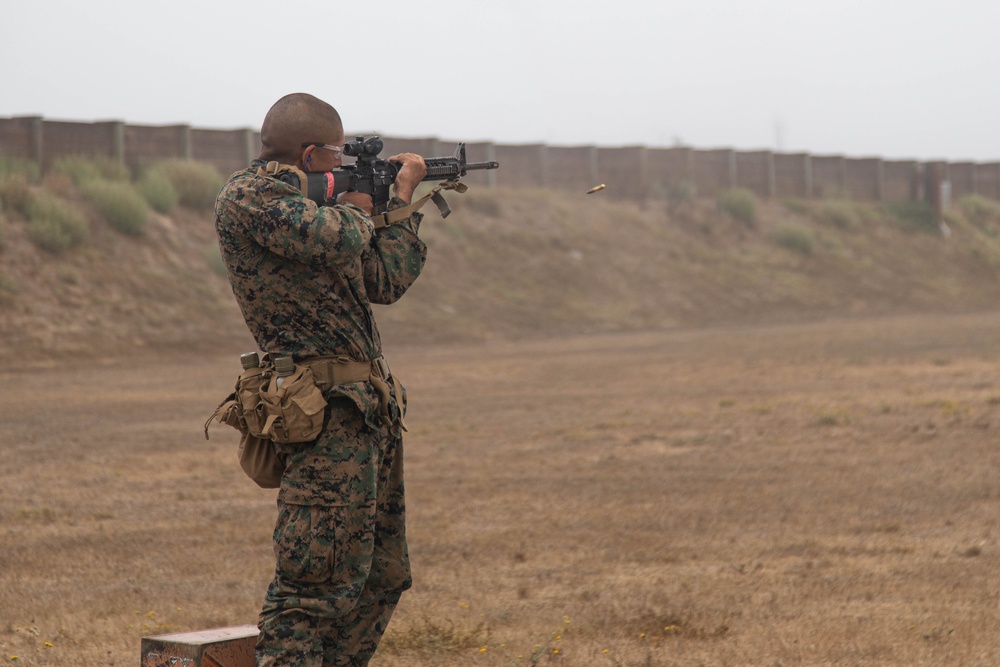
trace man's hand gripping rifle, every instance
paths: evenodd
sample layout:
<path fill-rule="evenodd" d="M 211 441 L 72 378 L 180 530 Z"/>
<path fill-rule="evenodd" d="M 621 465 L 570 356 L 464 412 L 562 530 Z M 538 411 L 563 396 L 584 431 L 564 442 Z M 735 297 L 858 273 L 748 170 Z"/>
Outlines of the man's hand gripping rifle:
<path fill-rule="evenodd" d="M 370 195 L 373 203 L 373 217 L 393 214 L 397 211 L 386 213 L 386 208 L 391 196 L 390 190 L 399 171 L 400 164 L 377 156 L 383 150 L 383 142 L 378 136 L 368 138 L 360 137 L 344 145 L 344 154 L 356 158 L 356 163 L 331 172 L 311 172 L 307 174 L 308 185 L 305 192 L 308 197 L 321 204 L 329 203 L 342 193 L 352 191 Z M 496 169 L 500 166 L 497 161 L 467 163 L 465 143 L 459 143 L 453 156 L 424 158 L 427 172 L 422 181 L 442 181 L 431 192 L 406 207 L 407 214 L 402 215 L 403 209 L 399 209 L 400 217 L 404 217 L 430 199 L 437 205 L 443 217 L 447 217 L 451 212 L 440 190 L 453 190 L 464 193 L 468 186 L 458 181 L 470 171 Z"/>

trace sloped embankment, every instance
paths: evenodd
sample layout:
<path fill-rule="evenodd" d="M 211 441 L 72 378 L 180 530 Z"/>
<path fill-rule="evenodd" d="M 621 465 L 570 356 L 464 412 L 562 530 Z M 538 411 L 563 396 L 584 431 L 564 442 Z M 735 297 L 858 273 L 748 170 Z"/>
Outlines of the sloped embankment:
<path fill-rule="evenodd" d="M 1000 295 L 1000 216 L 991 205 L 964 215 L 959 208 L 948 219 L 949 237 L 911 212 L 832 201 L 759 203 L 756 221 L 740 220 L 719 211 L 714 201 L 648 202 L 642 205 L 603 197 L 536 191 L 477 191 L 448 197 L 455 213 L 445 221 L 430 207 L 422 230 L 431 252 L 426 272 L 398 304 L 377 309 L 385 339 L 394 344 L 490 341 L 642 329 L 913 312 L 950 312 L 994 309 Z M 23 219 L 6 212 L 0 264 L 0 358 L 7 363 L 35 363 L 76 353 L 109 357 L 124 353 L 155 354 L 157 350 L 242 349 L 251 345 L 224 277 L 219 274 L 211 214 L 180 208 L 171 216 L 154 215 L 144 234 L 135 237 L 118 234 L 81 200 L 74 203 L 88 217 L 89 233 L 82 245 L 57 255 L 39 249 L 28 240 Z"/>

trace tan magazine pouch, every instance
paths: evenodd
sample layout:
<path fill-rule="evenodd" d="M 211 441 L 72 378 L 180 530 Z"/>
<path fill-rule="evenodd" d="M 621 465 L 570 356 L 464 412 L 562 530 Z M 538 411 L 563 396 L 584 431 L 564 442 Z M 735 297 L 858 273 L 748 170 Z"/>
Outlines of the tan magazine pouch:
<path fill-rule="evenodd" d="M 269 374 L 265 373 L 266 368 L 254 367 L 244 371 L 239 377 L 236 387 L 236 396 L 245 424 L 245 431 L 256 437 L 263 437 L 264 423 L 266 419 L 261 402 L 260 391 L 267 381 Z"/>
<path fill-rule="evenodd" d="M 322 430 L 327 402 L 322 392 L 317 386 L 312 372 L 307 366 L 296 365 L 291 375 L 285 376 L 272 375 L 265 385 L 260 388 L 259 395 L 262 412 L 265 417 L 261 435 L 282 444 L 306 442 L 316 439 Z"/>

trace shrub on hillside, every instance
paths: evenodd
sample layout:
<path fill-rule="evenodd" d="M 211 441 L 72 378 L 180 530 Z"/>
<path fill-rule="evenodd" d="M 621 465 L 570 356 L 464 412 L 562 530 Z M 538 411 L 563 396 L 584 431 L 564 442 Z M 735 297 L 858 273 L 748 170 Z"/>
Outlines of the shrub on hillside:
<path fill-rule="evenodd" d="M 34 161 L 0 156 L 0 179 L 7 176 L 14 175 L 18 175 L 22 176 L 30 183 L 39 183 L 41 176 L 41 171 L 38 164 Z"/>
<path fill-rule="evenodd" d="M 145 171 L 136 183 L 136 188 L 153 209 L 161 213 L 168 213 L 178 202 L 179 197 L 176 189 L 171 181 L 160 168 L 153 168 Z"/>
<path fill-rule="evenodd" d="M 815 209 L 815 219 L 824 224 L 843 230 L 857 229 L 861 222 L 856 204 L 852 202 L 841 200 L 824 201 L 820 206 Z"/>
<path fill-rule="evenodd" d="M 934 233 L 940 233 L 938 221 L 933 208 L 928 204 L 921 202 L 899 202 L 889 204 L 885 207 L 897 220 L 902 228 Z"/>
<path fill-rule="evenodd" d="M 76 246 L 85 238 L 87 230 L 86 219 L 78 212 L 65 202 L 49 194 L 32 197 L 27 213 L 28 223 L 27 228 L 29 239 L 39 247 L 50 252 L 60 252 Z"/>
<path fill-rule="evenodd" d="M 150 209 L 146 201 L 130 183 L 122 181 L 109 181 L 97 179 L 87 182 L 80 187 L 84 195 L 100 215 L 105 218 L 114 229 L 125 234 L 136 235 L 143 233 L 150 215 Z"/>
<path fill-rule="evenodd" d="M 755 195 L 749 190 L 744 188 L 731 188 L 722 194 L 717 201 L 718 209 L 733 218 L 751 225 L 755 224 L 757 220 L 757 203 Z"/>
<path fill-rule="evenodd" d="M 808 256 L 812 254 L 815 248 L 815 240 L 811 231 L 807 228 L 801 225 L 793 223 L 785 223 L 776 229 L 772 234 L 772 240 L 779 246 L 797 253 Z"/>
<path fill-rule="evenodd" d="M 25 215 L 32 197 L 29 181 L 23 174 L 12 173 L 10 174 L 0 175 L 0 204 L 12 211 Z"/>
<path fill-rule="evenodd" d="M 209 164 L 187 160 L 170 160 L 157 165 L 162 172 L 171 183 L 177 192 L 180 204 L 198 210 L 213 209 L 216 198 L 224 183 L 224 179 L 215 167 Z"/>
<path fill-rule="evenodd" d="M 678 211 L 681 207 L 689 204 L 695 200 L 697 196 L 697 189 L 694 183 L 688 180 L 682 180 L 669 183 L 665 189 L 665 194 L 669 211 L 672 213 Z"/>
<path fill-rule="evenodd" d="M 57 159 L 54 163 L 52 168 L 54 172 L 66 175 L 79 187 L 92 180 L 131 181 L 131 175 L 127 167 L 119 161 L 113 158 L 105 156 L 86 156 L 74 155 Z"/>
<path fill-rule="evenodd" d="M 957 202 L 965 218 L 974 224 L 982 226 L 990 222 L 1000 222 L 1000 203 L 977 194 L 971 194 L 961 197 Z"/>

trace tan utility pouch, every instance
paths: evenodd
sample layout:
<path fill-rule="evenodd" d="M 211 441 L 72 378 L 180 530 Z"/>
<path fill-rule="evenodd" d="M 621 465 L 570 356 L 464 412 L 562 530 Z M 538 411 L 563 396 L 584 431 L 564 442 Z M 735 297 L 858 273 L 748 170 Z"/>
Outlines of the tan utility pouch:
<path fill-rule="evenodd" d="M 280 486 L 281 479 L 286 467 L 286 462 L 284 457 L 276 452 L 274 444 L 270 439 L 258 437 L 248 433 L 244 433 L 241 439 L 238 452 L 239 464 L 249 478 L 262 488 L 276 488 Z"/>
<path fill-rule="evenodd" d="M 221 423 L 227 424 L 240 431 L 242 435 L 238 452 L 238 459 L 241 467 L 249 478 L 262 488 L 278 488 L 286 466 L 285 459 L 275 451 L 274 442 L 262 435 L 265 418 L 259 392 L 262 387 L 270 376 L 266 368 L 253 367 L 246 370 L 239 376 L 234 390 L 217 408 L 205 425 L 205 434 L 207 440 L 209 426 L 213 419 Z"/>
<path fill-rule="evenodd" d="M 316 439 L 322 430 L 327 402 L 321 390 L 317 387 L 313 373 L 307 366 L 295 365 L 293 374 L 281 377 L 274 373 L 259 391 L 260 404 L 265 420 L 262 426 L 261 435 L 281 444 L 307 442 Z"/>

